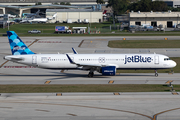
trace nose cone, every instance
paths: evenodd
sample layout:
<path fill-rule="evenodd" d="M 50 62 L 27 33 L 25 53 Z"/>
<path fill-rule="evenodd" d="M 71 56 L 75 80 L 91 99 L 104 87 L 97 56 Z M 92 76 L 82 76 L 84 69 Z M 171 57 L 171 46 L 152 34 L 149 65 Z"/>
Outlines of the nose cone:
<path fill-rule="evenodd" d="M 175 61 L 172 61 L 171 66 L 174 67 L 177 65 Z"/>

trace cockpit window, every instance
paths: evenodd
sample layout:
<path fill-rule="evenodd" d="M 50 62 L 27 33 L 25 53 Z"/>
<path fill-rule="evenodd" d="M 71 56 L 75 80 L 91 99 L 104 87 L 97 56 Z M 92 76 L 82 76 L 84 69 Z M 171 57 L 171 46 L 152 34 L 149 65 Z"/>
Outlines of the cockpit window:
<path fill-rule="evenodd" d="M 170 60 L 170 58 L 164 58 L 164 61 L 166 61 Z"/>

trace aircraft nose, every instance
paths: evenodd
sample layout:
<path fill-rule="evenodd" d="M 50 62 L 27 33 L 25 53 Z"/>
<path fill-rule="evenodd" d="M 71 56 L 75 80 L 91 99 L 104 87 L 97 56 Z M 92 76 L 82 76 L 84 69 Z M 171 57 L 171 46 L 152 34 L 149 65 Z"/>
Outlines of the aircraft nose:
<path fill-rule="evenodd" d="M 177 64 L 175 61 L 172 61 L 172 67 L 175 67 Z"/>

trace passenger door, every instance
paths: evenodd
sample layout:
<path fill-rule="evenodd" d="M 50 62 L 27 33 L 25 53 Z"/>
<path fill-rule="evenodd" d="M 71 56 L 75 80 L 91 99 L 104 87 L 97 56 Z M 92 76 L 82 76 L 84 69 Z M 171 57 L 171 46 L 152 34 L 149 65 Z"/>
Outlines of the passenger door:
<path fill-rule="evenodd" d="M 37 56 L 32 56 L 32 64 L 37 64 Z"/>

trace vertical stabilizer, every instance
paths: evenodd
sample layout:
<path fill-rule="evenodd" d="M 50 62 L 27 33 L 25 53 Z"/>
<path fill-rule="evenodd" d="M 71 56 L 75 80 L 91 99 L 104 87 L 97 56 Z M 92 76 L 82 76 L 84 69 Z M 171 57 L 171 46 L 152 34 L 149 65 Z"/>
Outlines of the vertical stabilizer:
<path fill-rule="evenodd" d="M 14 31 L 7 31 L 7 35 L 9 40 L 10 47 L 11 49 L 12 55 L 19 55 L 32 54 L 36 54 L 32 52 L 24 43 L 18 36 Z"/>

